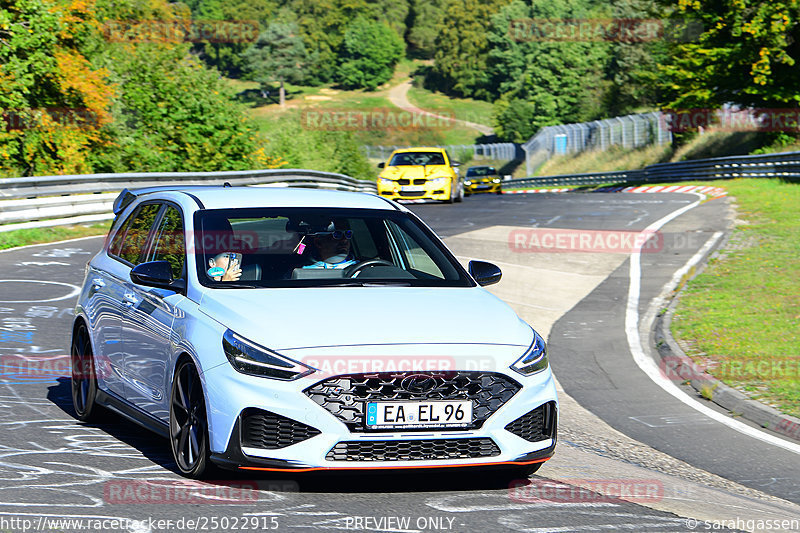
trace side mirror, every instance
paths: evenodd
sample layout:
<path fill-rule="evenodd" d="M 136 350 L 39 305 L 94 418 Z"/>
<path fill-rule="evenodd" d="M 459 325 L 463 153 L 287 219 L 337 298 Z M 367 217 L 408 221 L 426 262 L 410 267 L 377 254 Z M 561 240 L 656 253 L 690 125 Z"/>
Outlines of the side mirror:
<path fill-rule="evenodd" d="M 454 167 L 458 167 L 462 164 L 460 162 L 456 161 L 451 161 L 451 166 Z"/>
<path fill-rule="evenodd" d="M 382 162 L 378 163 L 377 167 L 380 168 L 385 168 L 385 162 Z"/>
<path fill-rule="evenodd" d="M 491 263 L 477 260 L 471 260 L 468 265 L 468 270 L 470 274 L 480 286 L 486 286 L 499 282 L 502 276 L 502 273 L 499 267 Z"/>
<path fill-rule="evenodd" d="M 177 280 L 173 279 L 171 267 L 169 261 L 152 261 L 138 264 L 131 270 L 130 275 L 132 282 L 141 285 L 172 290 L 178 292 L 182 292 L 185 288 L 185 281 L 181 279 Z"/>

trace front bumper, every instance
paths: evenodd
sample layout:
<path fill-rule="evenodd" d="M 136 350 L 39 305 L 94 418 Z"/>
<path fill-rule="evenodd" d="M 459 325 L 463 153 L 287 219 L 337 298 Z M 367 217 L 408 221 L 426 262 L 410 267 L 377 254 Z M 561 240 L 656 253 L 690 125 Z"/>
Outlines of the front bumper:
<path fill-rule="evenodd" d="M 394 200 L 428 199 L 431 200 L 446 201 L 450 199 L 451 195 L 451 183 L 439 184 L 433 184 L 429 181 L 421 185 L 401 185 L 397 182 L 393 182 L 389 184 L 382 183 L 380 179 L 377 188 L 380 196 Z"/>
<path fill-rule="evenodd" d="M 501 183 L 494 183 L 490 181 L 480 181 L 478 182 L 474 181 L 469 185 L 465 185 L 465 194 L 490 193 L 496 193 L 500 192 L 501 188 Z"/>
<path fill-rule="evenodd" d="M 348 470 L 431 468 L 481 466 L 526 465 L 544 461 L 552 456 L 555 448 L 558 406 L 553 378 L 549 370 L 528 378 L 504 373 L 518 382 L 522 387 L 475 429 L 443 430 L 412 429 L 370 432 L 346 424 L 308 396 L 304 391 L 325 378 L 311 379 L 307 378 L 292 382 L 283 382 L 243 375 L 226 364 L 207 371 L 205 379 L 208 395 L 209 426 L 212 460 L 221 467 L 275 471 Z M 251 423 L 242 420 L 255 410 L 275 414 L 279 420 L 293 425 L 291 431 L 304 431 L 303 440 L 283 446 L 269 448 L 253 446 Z M 511 424 L 537 409 L 547 409 L 551 420 L 546 438 L 535 437 L 533 442 L 509 430 Z M 393 449 L 403 452 L 392 456 Z"/>

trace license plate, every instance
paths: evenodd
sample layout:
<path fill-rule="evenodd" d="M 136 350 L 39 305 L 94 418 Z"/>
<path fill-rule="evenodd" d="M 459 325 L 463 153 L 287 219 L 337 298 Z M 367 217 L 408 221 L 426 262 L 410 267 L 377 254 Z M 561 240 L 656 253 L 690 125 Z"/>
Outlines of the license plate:
<path fill-rule="evenodd" d="M 413 402 L 368 402 L 366 412 L 366 425 L 371 428 L 404 428 L 427 427 L 464 427 L 472 424 L 472 401 L 466 401 L 435 401 Z"/>
<path fill-rule="evenodd" d="M 406 192 L 423 192 L 426 190 L 422 187 L 414 186 L 401 186 L 401 191 Z"/>
<path fill-rule="evenodd" d="M 490 186 L 486 184 L 476 185 L 477 190 L 478 189 L 486 189 L 490 187 Z"/>

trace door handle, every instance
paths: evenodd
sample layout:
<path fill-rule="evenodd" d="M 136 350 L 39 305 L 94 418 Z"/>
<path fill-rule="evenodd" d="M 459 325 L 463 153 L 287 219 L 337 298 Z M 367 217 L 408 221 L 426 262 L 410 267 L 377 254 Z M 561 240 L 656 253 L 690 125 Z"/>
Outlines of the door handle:
<path fill-rule="evenodd" d="M 136 297 L 133 293 L 125 293 L 123 297 L 123 302 L 127 307 L 131 307 L 137 303 L 138 303 L 138 299 Z"/>

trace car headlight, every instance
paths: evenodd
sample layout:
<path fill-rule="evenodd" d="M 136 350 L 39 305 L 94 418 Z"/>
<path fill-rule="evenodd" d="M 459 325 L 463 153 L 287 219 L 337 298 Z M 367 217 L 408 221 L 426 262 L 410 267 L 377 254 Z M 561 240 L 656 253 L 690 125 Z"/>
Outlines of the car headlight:
<path fill-rule="evenodd" d="M 228 329 L 223 336 L 222 342 L 224 351 L 229 361 L 237 371 L 250 375 L 290 381 L 312 374 L 315 369 L 281 355 L 264 347 L 258 345 L 242 337 Z"/>
<path fill-rule="evenodd" d="M 379 177 L 377 181 L 383 185 L 390 186 L 393 184 L 393 180 L 383 177 Z"/>
<path fill-rule="evenodd" d="M 531 345 L 526 351 L 510 368 L 523 375 L 529 376 L 542 371 L 548 367 L 547 351 L 545 342 L 539 334 L 534 331 L 534 338 Z"/>
<path fill-rule="evenodd" d="M 435 178 L 430 180 L 430 184 L 437 186 L 444 185 L 448 182 L 448 178 L 440 177 L 439 178 Z"/>
<path fill-rule="evenodd" d="M 463 184 L 468 186 L 472 184 L 473 183 L 469 180 L 465 180 Z"/>
<path fill-rule="evenodd" d="M 500 183 L 501 180 L 499 178 L 495 178 L 491 180 L 493 181 L 491 182 L 496 183 Z"/>

